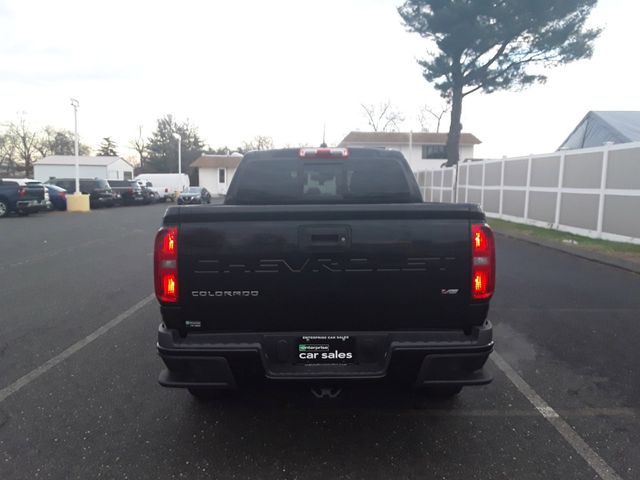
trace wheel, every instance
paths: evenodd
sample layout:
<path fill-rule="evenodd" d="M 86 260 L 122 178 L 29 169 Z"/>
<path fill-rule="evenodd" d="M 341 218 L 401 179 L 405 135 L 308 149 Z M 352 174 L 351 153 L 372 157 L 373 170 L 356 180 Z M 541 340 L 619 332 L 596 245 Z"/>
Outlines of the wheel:
<path fill-rule="evenodd" d="M 7 216 L 9 212 L 9 210 L 7 202 L 3 200 L 0 200 L 0 218 L 3 217 Z"/>

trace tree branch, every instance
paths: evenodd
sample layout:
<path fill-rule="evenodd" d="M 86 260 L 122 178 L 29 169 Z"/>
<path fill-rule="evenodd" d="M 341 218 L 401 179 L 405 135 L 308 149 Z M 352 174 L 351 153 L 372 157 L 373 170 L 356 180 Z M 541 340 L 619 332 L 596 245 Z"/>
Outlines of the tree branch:
<path fill-rule="evenodd" d="M 480 89 L 485 87 L 489 82 L 495 80 L 506 73 L 511 69 L 518 66 L 528 63 L 552 60 L 558 55 L 552 54 L 547 55 L 542 52 L 538 52 L 528 56 L 521 60 L 512 62 L 508 65 L 492 76 L 486 77 L 480 84 L 468 91 L 463 93 L 463 97 L 475 92 Z"/>
<path fill-rule="evenodd" d="M 468 91 L 462 93 L 463 98 L 464 97 L 470 94 L 475 92 L 475 91 L 479 90 L 484 87 L 484 81 L 477 86 Z"/>
<path fill-rule="evenodd" d="M 504 41 L 499 48 L 493 57 L 490 59 L 483 65 L 477 69 L 475 73 L 482 73 L 486 72 L 491 65 L 497 61 L 500 56 L 504 53 L 507 47 L 514 37 L 510 37 L 510 38 Z M 463 72 L 465 81 L 469 79 L 469 75 L 471 72 Z M 474 64 L 482 55 L 480 55 L 474 59 Z"/>

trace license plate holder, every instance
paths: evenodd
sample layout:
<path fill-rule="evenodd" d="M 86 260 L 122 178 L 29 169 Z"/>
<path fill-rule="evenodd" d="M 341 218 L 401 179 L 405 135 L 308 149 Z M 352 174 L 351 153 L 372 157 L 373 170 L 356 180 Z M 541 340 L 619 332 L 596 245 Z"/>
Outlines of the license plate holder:
<path fill-rule="evenodd" d="M 339 365 L 356 363 L 356 342 L 354 337 L 346 335 L 306 335 L 298 338 L 295 347 L 295 353 L 296 363 L 311 365 L 318 364 L 326 365 L 333 364 Z"/>

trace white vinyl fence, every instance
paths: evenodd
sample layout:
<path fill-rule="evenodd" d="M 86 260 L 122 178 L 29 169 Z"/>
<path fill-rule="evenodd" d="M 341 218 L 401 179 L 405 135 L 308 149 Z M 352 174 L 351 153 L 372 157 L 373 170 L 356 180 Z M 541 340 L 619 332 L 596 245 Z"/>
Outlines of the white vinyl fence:
<path fill-rule="evenodd" d="M 477 203 L 481 205 L 489 217 L 501 218 L 506 220 L 560 230 L 596 238 L 640 244 L 640 142 L 577 150 L 570 150 L 532 156 L 462 163 L 457 167 L 417 172 L 416 176 L 425 201 L 442 202 Z"/>

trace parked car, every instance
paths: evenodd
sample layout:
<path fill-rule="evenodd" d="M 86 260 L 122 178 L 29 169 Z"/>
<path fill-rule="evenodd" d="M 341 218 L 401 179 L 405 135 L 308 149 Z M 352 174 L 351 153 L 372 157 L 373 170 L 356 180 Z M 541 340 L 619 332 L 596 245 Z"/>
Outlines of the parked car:
<path fill-rule="evenodd" d="M 149 201 L 149 203 L 155 203 L 159 200 L 159 196 L 158 193 L 151 188 L 146 186 L 144 182 L 137 179 L 137 183 L 143 191 L 146 196 L 148 197 Z"/>
<path fill-rule="evenodd" d="M 81 193 L 90 195 L 90 204 L 91 208 L 97 208 L 105 206 L 110 207 L 114 205 L 118 199 L 118 195 L 113 192 L 107 180 L 95 178 L 96 179 L 80 179 L 80 189 Z M 63 188 L 69 194 L 75 193 L 75 179 L 71 178 L 58 178 L 52 179 L 47 183 Z"/>
<path fill-rule="evenodd" d="M 40 181 L 29 179 L 25 179 L 25 185 L 30 187 L 37 186 L 38 188 L 42 188 L 44 193 L 44 197 L 43 201 L 40 205 L 46 210 L 51 210 L 52 206 L 50 199 L 50 195 L 48 190 L 44 184 Z"/>
<path fill-rule="evenodd" d="M 151 200 L 148 189 L 143 189 L 139 183 L 139 182 L 132 180 L 108 180 L 112 190 L 119 195 L 119 203 L 126 205 L 143 204 L 147 204 L 151 203 Z"/>
<path fill-rule="evenodd" d="M 67 191 L 64 189 L 55 185 L 47 184 L 44 186 L 47 188 L 52 206 L 54 209 L 62 211 L 66 210 L 66 195 Z"/>
<path fill-rule="evenodd" d="M 190 186 L 190 181 L 188 175 L 184 174 L 170 173 L 147 173 L 136 176 L 134 180 L 141 181 L 145 184 L 145 186 L 153 190 L 157 193 L 159 201 L 175 201 L 178 195 Z"/>
<path fill-rule="evenodd" d="M 0 179 L 0 217 L 4 217 L 13 211 L 21 215 L 27 215 L 31 213 L 36 213 L 41 210 L 44 200 L 44 191 L 36 185 L 28 185 L 20 179 Z"/>
<path fill-rule="evenodd" d="M 211 195 L 206 188 L 202 187 L 190 187 L 178 196 L 177 202 L 179 205 L 198 204 L 206 204 L 211 203 Z"/>
<path fill-rule="evenodd" d="M 156 295 L 162 309 L 157 346 L 166 368 L 159 376 L 161 386 L 187 388 L 193 396 L 206 398 L 220 389 L 236 389 L 255 382 L 293 382 L 315 386 L 316 396 L 338 384 L 378 381 L 387 385 L 403 385 L 432 395 L 453 397 L 464 387 L 491 383 L 491 374 L 483 368 L 493 348 L 492 326 L 487 317 L 495 282 L 495 252 L 493 235 L 478 204 L 423 203 L 418 184 L 401 152 L 366 148 L 312 148 L 250 152 L 244 157 L 232 181 L 224 204 L 194 208 L 175 206 L 168 208 L 155 241 L 154 270 Z"/>
<path fill-rule="evenodd" d="M 51 205 L 48 192 L 43 183 L 37 180 L 26 178 L 15 178 L 11 179 L 4 179 L 16 182 L 20 185 L 27 186 L 29 190 L 34 191 L 42 191 L 44 196 L 36 195 L 43 200 L 40 201 L 40 210 L 46 210 L 50 209 Z"/>

